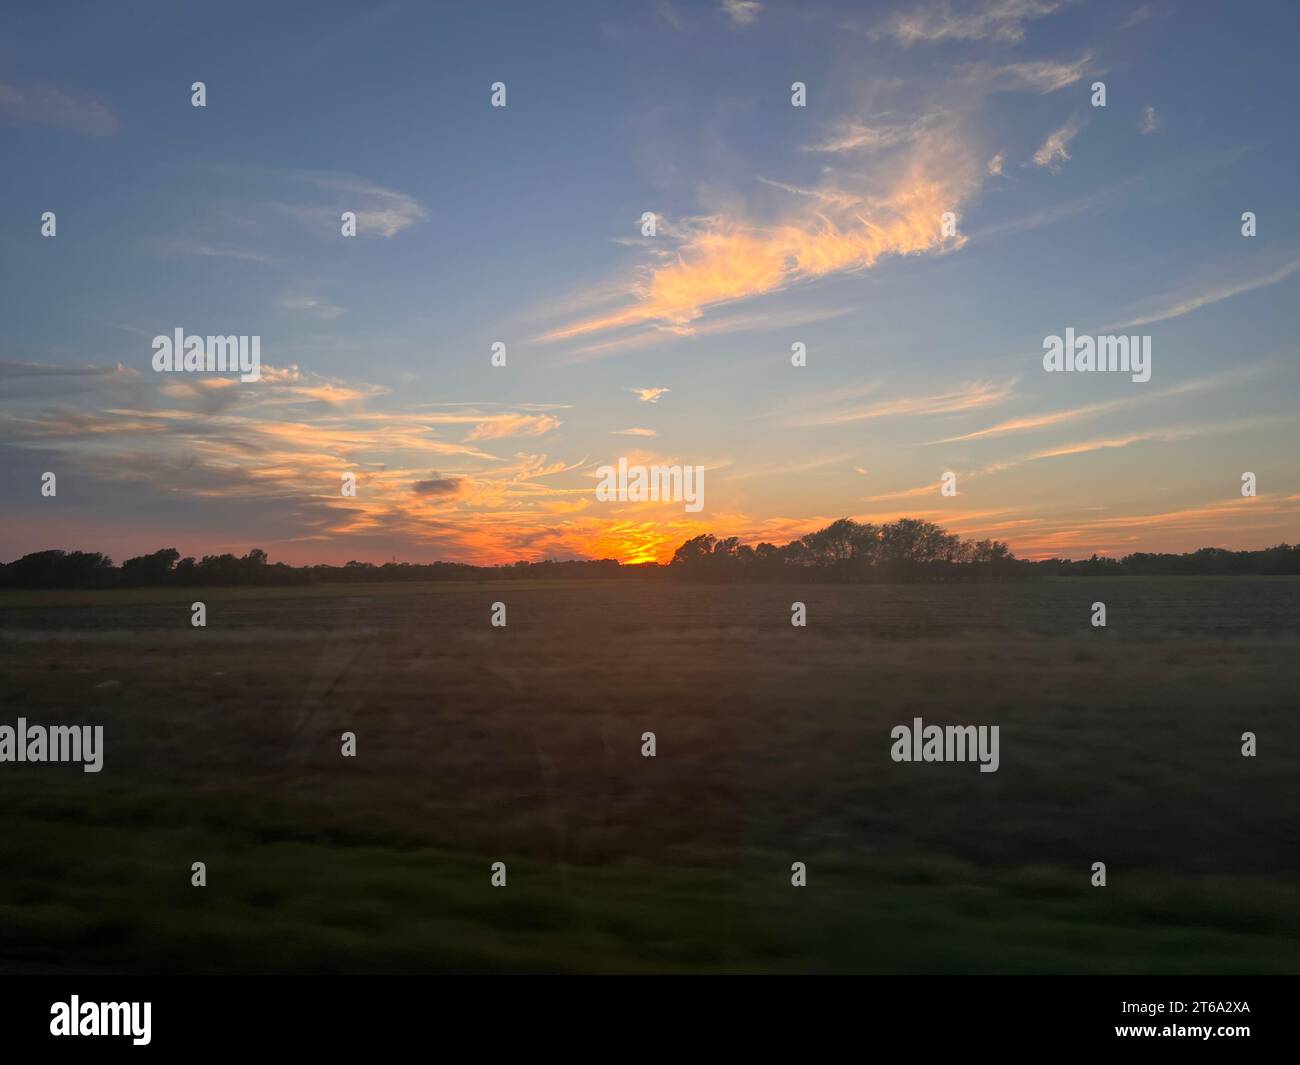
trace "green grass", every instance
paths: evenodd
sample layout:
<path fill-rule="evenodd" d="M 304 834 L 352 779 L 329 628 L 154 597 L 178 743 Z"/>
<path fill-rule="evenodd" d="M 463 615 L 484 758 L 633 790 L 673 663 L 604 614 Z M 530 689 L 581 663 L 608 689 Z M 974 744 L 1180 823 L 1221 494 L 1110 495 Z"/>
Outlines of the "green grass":
<path fill-rule="evenodd" d="M 265 817 L 252 832 L 164 826 L 143 834 L 135 824 L 81 824 L 6 816 L 1 819 L 8 873 L 0 903 L 6 970 L 35 971 L 70 967 L 80 971 L 259 972 L 473 971 L 658 972 L 1289 972 L 1295 963 L 1284 933 L 1300 924 L 1300 903 L 1288 885 L 1222 877 L 1186 880 L 1143 874 L 1098 891 L 1079 875 L 1050 867 L 982 868 L 968 863 L 920 856 L 875 861 L 809 853 L 810 886 L 792 888 L 784 855 L 748 851 L 726 869 L 690 869 L 635 860 L 593 867 L 513 859 L 506 888 L 489 887 L 490 855 L 365 843 L 331 844 L 293 839 L 309 810 L 281 824 Z M 207 862 L 208 887 L 190 886 L 189 860 Z"/>
<path fill-rule="evenodd" d="M 1300 644 L 1292 596 L 1281 584 L 1113 581 L 1107 631 L 1087 626 L 1092 582 L 1012 588 L 708 588 L 641 582 L 392 585 L 276 590 L 209 600 L 209 628 L 192 630 L 184 603 L 97 599 L 54 609 L 0 605 L 0 721 L 103 723 L 107 742 L 102 774 L 64 766 L 0 765 L 0 967 L 18 971 L 451 971 L 1294 972 L 1300 905 L 1294 828 L 1300 804 Z M 1003 767 L 985 776 L 970 765 L 899 765 L 888 758 L 890 726 L 917 716 L 938 723 L 998 723 Z M 1241 758 L 1238 737 L 1247 727 L 1260 736 L 1260 757 Z M 788 625 L 793 597 L 809 604 L 808 630 Z M 509 628 L 488 626 L 490 602 L 508 602 Z M 809 863 L 809 887 L 789 886 L 793 860 Z M 339 735 L 356 731 L 360 756 L 340 758 Z M 509 887 L 490 887 L 489 864 L 508 863 Z M 208 862 L 209 886 L 190 887 L 192 861 Z M 640 757 L 641 733 L 657 732 L 658 758 Z M 1109 886 L 1090 887 L 1090 864 L 1107 862 Z"/>

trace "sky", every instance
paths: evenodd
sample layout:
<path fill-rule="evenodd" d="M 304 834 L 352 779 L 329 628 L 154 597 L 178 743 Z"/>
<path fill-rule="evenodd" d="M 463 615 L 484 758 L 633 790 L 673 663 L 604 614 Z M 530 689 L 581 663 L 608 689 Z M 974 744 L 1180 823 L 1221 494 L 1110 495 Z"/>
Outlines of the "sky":
<path fill-rule="evenodd" d="M 650 0 L 636 3 L 25 5 L 0 27 L 0 561 L 45 548 L 105 551 L 117 560 L 171 546 L 193 556 L 262 548 L 286 563 L 595 558 L 662 562 L 701 531 L 781 544 L 847 515 L 866 522 L 922 517 L 968 537 L 1003 539 L 1023 558 L 1266 546 L 1300 540 L 1298 133 L 1300 5 L 1029 0 L 875 3 Z M 154 372 L 153 337 L 185 333 L 260 336 L 262 376 Z M 1149 336 L 1152 377 L 1044 370 L 1044 340 L 1066 332 Z M 704 467 L 703 506 L 597 499 L 598 467 L 627 463 Z M 342 212 L 356 213 L 356 236 L 342 235 Z"/>

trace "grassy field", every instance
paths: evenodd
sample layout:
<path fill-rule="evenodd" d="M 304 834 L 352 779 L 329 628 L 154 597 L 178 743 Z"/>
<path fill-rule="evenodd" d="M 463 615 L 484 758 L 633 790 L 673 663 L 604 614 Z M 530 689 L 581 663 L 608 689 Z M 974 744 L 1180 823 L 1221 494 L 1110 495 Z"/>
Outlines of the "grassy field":
<path fill-rule="evenodd" d="M 1 722 L 104 724 L 106 753 L 101 774 L 61 765 L 0 765 L 0 966 L 12 971 L 471 971 L 1296 972 L 1300 915 L 1300 580 L 1180 578 L 1063 580 L 1032 585 L 753 587 L 586 581 L 0 595 Z M 973 764 L 894 764 L 888 730 L 918 716 L 937 724 L 999 724 L 1002 768 L 982 775 Z M 190 628 L 189 602 L 208 603 L 208 628 Z M 789 625 L 791 601 L 808 604 L 808 628 Z M 790 887 L 791 862 L 807 862 L 808 888 Z M 508 887 L 489 886 L 491 862 L 508 863 Z M 357 732 L 358 758 L 340 757 L 342 731 Z M 1240 734 L 1258 733 L 1259 757 L 1241 757 Z M 1108 863 L 1108 887 L 1089 886 L 1092 862 Z M 194 860 L 208 863 L 208 887 L 189 886 Z M 1107 602 L 1109 627 L 1091 628 L 1090 606 Z M 489 626 L 491 603 L 507 603 L 508 627 Z M 658 757 L 641 757 L 642 732 L 656 732 Z"/>

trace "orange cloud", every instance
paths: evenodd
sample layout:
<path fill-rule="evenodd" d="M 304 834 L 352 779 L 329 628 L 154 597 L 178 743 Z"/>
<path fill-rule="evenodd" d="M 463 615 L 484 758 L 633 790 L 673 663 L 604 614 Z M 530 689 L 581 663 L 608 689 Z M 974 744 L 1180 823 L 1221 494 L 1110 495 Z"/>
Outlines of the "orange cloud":
<path fill-rule="evenodd" d="M 942 215 L 956 211 L 965 193 L 965 183 L 953 177 L 968 168 L 947 169 L 935 161 L 914 164 L 883 198 L 834 190 L 815 190 L 810 195 L 816 206 L 767 226 L 724 217 L 710 218 L 683 231 L 673 262 L 648 268 L 628 290 L 633 302 L 621 308 L 562 326 L 540 338 L 552 342 L 638 325 L 654 325 L 686 330 L 711 307 L 778 291 L 788 285 L 837 273 L 873 267 L 884 256 L 913 254 L 960 246 L 965 238 L 943 236 Z M 926 171 L 946 174 L 941 179 Z"/>
<path fill-rule="evenodd" d="M 466 442 L 504 438 L 518 436 L 533 436 L 542 435 L 559 427 L 562 423 L 558 418 L 548 415 L 504 414 L 487 418 L 477 424 L 464 438 Z"/>

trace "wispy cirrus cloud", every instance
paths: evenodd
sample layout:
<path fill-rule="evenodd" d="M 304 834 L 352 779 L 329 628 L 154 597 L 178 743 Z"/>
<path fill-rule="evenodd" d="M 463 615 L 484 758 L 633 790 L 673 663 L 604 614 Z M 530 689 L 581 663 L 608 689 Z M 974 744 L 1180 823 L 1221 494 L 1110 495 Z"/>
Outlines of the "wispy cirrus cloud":
<path fill-rule="evenodd" d="M 614 336 L 567 352 L 571 360 L 639 348 L 669 333 L 697 336 L 729 305 L 777 293 L 823 278 L 865 272 L 889 258 L 950 251 L 965 245 L 966 234 L 943 234 L 942 216 L 960 209 L 1001 166 L 989 167 L 987 150 L 977 142 L 970 119 L 989 95 L 1000 92 L 1049 93 L 1079 81 L 1094 64 L 1091 51 L 1073 58 L 959 65 L 927 95 L 919 112 L 887 108 L 840 116 L 802 147 L 805 152 L 833 157 L 816 184 L 787 182 L 760 174 L 755 181 L 798 197 L 794 203 L 763 202 L 767 210 L 732 205 L 699 217 L 672 218 L 661 214 L 657 238 L 623 241 L 640 249 L 645 258 L 612 298 L 590 302 L 591 310 L 538 336 L 539 343 L 557 343 L 606 334 Z M 1057 166 L 1075 130 L 1068 126 L 1056 137 L 1060 150 L 1050 156 Z M 870 156 L 870 166 L 839 166 L 837 159 Z M 1011 8 L 998 8 L 989 18 L 1010 19 Z"/>
<path fill-rule="evenodd" d="M 1096 451 L 1128 447 L 1134 444 L 1153 442 L 1175 443 L 1212 431 L 1206 427 L 1176 427 L 1141 431 L 1115 436 L 1105 437 L 1061 445 L 1044 449 L 1026 456 L 1024 462 L 1078 455 Z"/>
<path fill-rule="evenodd" d="M 512 413 L 495 415 L 479 421 L 465 437 L 465 442 L 501 439 L 512 437 L 543 435 L 556 429 L 563 423 L 553 415 Z"/>
<path fill-rule="evenodd" d="M 836 453 L 792 463 L 787 463 L 764 466 L 743 472 L 732 472 L 727 474 L 728 481 L 743 481 L 761 477 L 774 478 L 794 474 L 810 473 L 814 471 L 825 471 L 829 468 L 843 467 L 851 456 L 845 453 Z M 860 468 L 854 468 L 859 473 L 866 473 Z"/>
<path fill-rule="evenodd" d="M 865 502 L 880 502 L 897 500 L 938 496 L 941 490 L 941 483 L 938 479 L 929 483 L 911 488 L 873 495 L 865 498 Z"/>
<path fill-rule="evenodd" d="M 893 148 L 916 141 L 944 117 L 940 112 L 924 114 L 906 121 L 886 121 L 892 116 L 880 115 L 865 119 L 851 118 L 840 119 L 831 126 L 829 131 L 820 141 L 804 146 L 803 151 L 822 153 L 840 154 Z"/>
<path fill-rule="evenodd" d="M 279 307 L 289 310 L 303 311 L 325 320 L 337 319 L 345 313 L 344 309 L 324 297 L 314 294 L 299 292 L 290 292 L 281 296 L 278 302 Z"/>
<path fill-rule="evenodd" d="M 337 408 L 353 405 L 388 394 L 383 386 L 348 384 L 337 379 L 303 372 L 297 365 L 282 367 L 263 365 L 261 380 L 256 388 L 244 388 L 232 377 L 200 375 L 180 375 L 162 378 L 157 385 L 159 392 L 171 400 L 192 401 L 205 413 L 216 413 L 239 403 L 251 411 L 261 408 L 282 408 L 307 403 Z"/>
<path fill-rule="evenodd" d="M 1232 433 L 1282 421 L 1274 416 L 1261 418 L 1228 420 L 1222 422 L 1160 427 L 1078 441 L 1047 448 L 1005 461 L 992 464 L 979 471 L 980 474 L 1000 473 L 1031 462 L 1068 457 L 1100 451 L 1127 448 L 1134 445 L 1150 443 L 1178 443 L 1203 436 Z"/>
<path fill-rule="evenodd" d="M 894 13 L 875 29 L 874 35 L 891 37 L 905 45 L 942 41 L 989 41 L 1017 43 L 1024 39 L 1028 23 L 1055 13 L 1066 5 L 1067 0 L 988 0 L 972 5 L 958 6 L 939 0 Z"/>
<path fill-rule="evenodd" d="M 1096 415 L 1131 404 L 1136 399 L 1121 399 L 1037 415 L 1028 415 L 1004 420 L 988 428 L 928 442 L 932 444 L 947 444 L 999 437 L 1010 434 L 1046 428 Z"/>
<path fill-rule="evenodd" d="M 1058 223 L 1110 203 L 1138 184 L 1135 179 L 1129 178 L 1074 199 L 1024 214 L 1018 217 L 1012 217 L 973 231 L 970 235 L 972 240 L 983 241 L 1007 236 Z"/>
<path fill-rule="evenodd" d="M 1063 164 L 1071 158 L 1068 148 L 1071 141 L 1075 138 L 1082 128 L 1082 123 L 1073 118 L 1051 133 L 1040 148 L 1036 150 L 1032 158 L 1033 164 L 1041 168 L 1046 168 L 1053 172 L 1058 172 Z"/>
<path fill-rule="evenodd" d="M 1008 435 L 1052 427 L 1103 415 L 1115 411 L 1174 397 L 1241 384 L 1256 376 L 1262 366 L 1236 368 L 1229 373 L 1217 374 L 1195 379 L 1170 388 L 1155 392 L 1144 391 L 1133 395 L 1056 411 L 1019 416 L 1007 419 L 987 428 L 928 442 L 932 444 L 958 443 L 1002 437 Z"/>
<path fill-rule="evenodd" d="M 1295 258 L 1269 271 L 1238 280 L 1209 283 L 1194 289 L 1186 285 L 1181 293 L 1171 293 L 1152 302 L 1156 308 L 1104 328 L 1106 332 L 1139 327 L 1175 318 L 1244 293 L 1277 284 L 1287 279 L 1300 270 L 1300 258 Z"/>
<path fill-rule="evenodd" d="M 1029 92 L 1042 95 L 1052 93 L 1076 83 L 1096 67 L 1096 62 L 1092 52 L 1086 51 L 1074 60 L 1044 59 L 1001 64 L 977 63 L 965 68 L 957 83 L 988 92 Z"/>
<path fill-rule="evenodd" d="M 706 320 L 693 323 L 687 328 L 655 324 L 627 334 L 571 348 L 559 361 L 565 363 L 580 363 L 644 348 L 653 345 L 662 345 L 685 340 L 725 334 L 786 329 L 829 320 L 849 313 L 855 308 L 844 306 L 818 309 L 796 310 L 718 311 Z"/>
<path fill-rule="evenodd" d="M 117 132 L 121 124 L 115 113 L 105 104 L 90 96 L 68 93 L 54 88 L 30 86 L 26 87 L 0 83 L 0 115 L 14 121 L 56 126 L 97 137 L 107 137 Z"/>
<path fill-rule="evenodd" d="M 826 198 L 811 206 L 801 203 L 795 212 L 771 223 L 754 223 L 737 217 L 715 216 L 685 228 L 669 262 L 647 265 L 627 288 L 624 306 L 552 330 L 540 339 L 552 343 L 634 326 L 661 325 L 689 332 L 692 324 L 709 310 L 733 302 L 777 292 L 790 285 L 830 275 L 868 269 L 887 256 L 902 256 L 960 246 L 964 238 L 943 236 L 941 222 L 944 211 L 956 210 L 969 189 L 970 167 L 932 160 L 929 164 L 918 160 L 883 194 L 838 190 L 838 204 Z"/>
<path fill-rule="evenodd" d="M 305 202 L 301 200 L 278 203 L 279 208 L 314 228 L 332 235 L 339 233 L 341 212 L 350 211 L 356 214 L 356 237 L 377 237 L 389 239 L 432 216 L 429 208 L 413 197 L 399 191 L 386 188 L 366 179 L 350 175 L 310 172 L 296 172 L 291 175 L 297 182 L 314 187 L 319 193 L 313 201 Z"/>
<path fill-rule="evenodd" d="M 268 264 L 274 262 L 272 258 L 262 253 L 245 249 L 222 246 L 199 240 L 183 239 L 161 239 L 153 242 L 153 248 L 162 256 L 221 258 Z"/>
<path fill-rule="evenodd" d="M 831 426 L 898 416 L 921 416 L 960 413 L 984 408 L 1002 403 L 1013 394 L 1013 382 L 974 382 L 949 391 L 915 396 L 898 397 L 867 404 L 832 402 L 824 410 L 793 416 L 787 423 L 793 426 Z"/>

